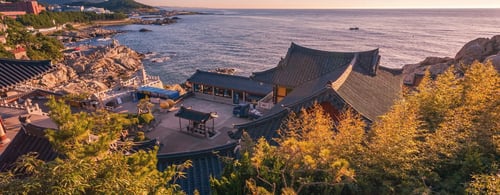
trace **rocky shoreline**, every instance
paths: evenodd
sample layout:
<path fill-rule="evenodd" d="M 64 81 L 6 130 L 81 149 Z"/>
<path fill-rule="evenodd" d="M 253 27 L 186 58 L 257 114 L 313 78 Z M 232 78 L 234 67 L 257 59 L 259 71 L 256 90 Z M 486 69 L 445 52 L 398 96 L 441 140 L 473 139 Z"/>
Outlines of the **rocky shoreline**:
<path fill-rule="evenodd" d="M 67 94 L 94 93 L 114 87 L 122 80 L 130 79 L 135 73 L 143 67 L 142 60 L 145 56 L 125 46 L 121 45 L 114 39 L 113 43 L 107 46 L 101 46 L 85 48 L 81 50 L 76 50 L 66 54 L 63 61 L 56 65 L 56 70 L 45 75 L 41 78 L 32 82 L 33 85 L 59 92 Z"/>
<path fill-rule="evenodd" d="M 142 19 L 136 20 L 133 21 L 133 24 L 148 25 L 167 25 L 176 23 L 179 18 L 177 17 L 173 17 L 171 18 L 167 17 L 165 18 L 161 18 L 146 20 Z"/>

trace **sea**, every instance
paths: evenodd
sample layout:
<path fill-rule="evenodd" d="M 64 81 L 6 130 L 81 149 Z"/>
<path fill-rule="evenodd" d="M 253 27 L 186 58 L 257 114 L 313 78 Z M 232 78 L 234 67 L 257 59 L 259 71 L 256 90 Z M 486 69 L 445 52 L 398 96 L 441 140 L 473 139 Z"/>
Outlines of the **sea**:
<path fill-rule="evenodd" d="M 265 70 L 276 66 L 280 59 L 285 56 L 289 47 L 292 42 L 304 46 L 316 49 L 332 51 L 361 51 L 379 48 L 381 56 L 381 66 L 399 68 L 406 64 L 418 63 L 429 56 L 446 57 L 454 57 L 464 44 L 471 40 L 482 37 L 487 38 L 500 34 L 500 9 L 422 9 L 358 10 L 225 10 L 204 9 L 196 10 L 208 14 L 200 15 L 183 15 L 177 23 L 170 25 L 131 25 L 106 27 L 126 32 L 113 36 L 122 44 L 147 55 L 144 64 L 148 74 L 158 75 L 165 84 L 182 83 L 197 70 L 212 70 L 218 68 L 234 68 L 238 75 L 249 76 L 253 72 Z M 138 32 L 142 28 L 153 30 L 150 32 Z M 349 30 L 356 27 L 360 30 Z"/>

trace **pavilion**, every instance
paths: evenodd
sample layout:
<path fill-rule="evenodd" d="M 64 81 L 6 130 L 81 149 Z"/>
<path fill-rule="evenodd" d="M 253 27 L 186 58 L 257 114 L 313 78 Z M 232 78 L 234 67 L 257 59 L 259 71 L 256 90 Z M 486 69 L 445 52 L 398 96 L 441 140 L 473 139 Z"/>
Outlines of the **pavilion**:
<path fill-rule="evenodd" d="M 202 135 L 208 138 L 208 137 L 215 136 L 214 119 L 218 117 L 216 113 L 207 113 L 194 110 L 190 108 L 187 108 L 182 106 L 179 111 L 174 115 L 179 118 L 179 122 L 180 130 L 181 132 L 183 129 L 181 119 L 185 119 L 189 121 L 188 125 L 186 126 L 187 132 L 194 134 L 197 134 Z M 211 126 L 206 124 L 206 123 L 211 120 L 212 121 Z"/>

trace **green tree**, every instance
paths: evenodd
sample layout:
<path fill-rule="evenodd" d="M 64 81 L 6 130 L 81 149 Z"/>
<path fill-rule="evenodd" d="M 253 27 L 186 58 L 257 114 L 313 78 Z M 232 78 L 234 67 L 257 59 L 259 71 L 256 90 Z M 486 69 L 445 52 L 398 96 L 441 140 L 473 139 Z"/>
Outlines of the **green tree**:
<path fill-rule="evenodd" d="M 20 23 L 15 20 L 6 17 L 5 22 L 9 27 L 7 31 L 9 34 L 7 41 L 7 46 L 13 48 L 19 45 L 25 47 L 29 58 L 35 60 L 52 60 L 56 61 L 61 59 L 62 55 L 61 51 L 64 47 L 63 44 L 54 38 L 49 37 L 39 34 L 34 35 L 26 30 L 24 26 Z"/>
<path fill-rule="evenodd" d="M 154 104 L 149 101 L 151 100 L 147 97 L 140 100 L 139 101 L 137 105 L 138 112 L 139 116 L 141 114 L 151 113 L 152 110 L 154 106 Z"/>
<path fill-rule="evenodd" d="M 473 177 L 473 181 L 469 184 L 466 191 L 471 194 L 487 194 L 489 195 L 500 194 L 500 176 L 497 172 L 496 174 L 486 175 L 488 174 L 475 175 L 471 176 Z"/>
<path fill-rule="evenodd" d="M 497 139 L 500 133 L 500 98 L 498 98 L 500 93 L 500 78 L 498 73 L 490 63 L 483 64 L 477 62 L 466 68 L 463 77 L 457 78 L 449 71 L 435 80 L 435 88 L 431 93 L 436 93 L 436 98 L 444 96 L 454 96 L 447 102 L 453 102 L 450 104 L 446 104 L 442 120 L 437 126 L 436 132 L 429 135 L 426 143 L 428 147 L 427 153 L 428 162 L 432 162 L 434 172 L 439 176 L 438 181 L 433 184 L 436 190 L 454 193 L 463 193 L 465 189 L 464 183 L 468 183 L 471 179 L 472 175 L 495 173 L 499 170 L 493 165 L 498 162 L 499 158 L 498 145 Z M 416 101 L 420 100 L 416 95 Z"/>
<path fill-rule="evenodd" d="M 184 169 L 191 166 L 190 160 L 180 165 L 172 165 L 162 172 L 157 170 L 156 148 L 154 151 L 142 151 L 129 155 L 124 155 L 121 151 L 110 152 L 110 146 L 118 137 L 123 125 L 127 123 L 126 118 L 121 115 L 104 112 L 89 114 L 84 113 L 72 114 L 68 106 L 61 101 L 51 99 L 48 104 L 51 109 L 50 116 L 57 125 L 59 130 L 48 130 L 47 137 L 59 156 L 54 161 L 46 162 L 36 159 L 36 154 L 29 154 L 20 158 L 15 169 L 9 172 L 0 174 L 0 188 L 3 194 L 103 194 L 111 193 L 130 194 L 185 194 L 175 182 L 176 178 L 185 177 Z"/>
<path fill-rule="evenodd" d="M 250 150 L 244 150 L 243 158 L 228 166 L 237 173 L 226 173 L 222 179 L 213 181 L 213 186 L 218 193 L 223 189 L 237 189 L 235 194 L 244 194 L 248 192 L 255 194 L 310 194 L 341 193 L 345 185 L 353 182 L 354 172 L 348 161 L 333 153 L 334 147 L 340 144 L 335 144 L 339 139 L 335 139 L 336 134 L 340 137 L 346 135 L 342 132 L 336 133 L 331 118 L 323 110 L 317 103 L 310 111 L 303 109 L 298 115 L 293 113 L 288 117 L 286 126 L 280 130 L 280 137 L 276 139 L 277 146 L 271 145 L 263 138 L 259 139 L 256 145 Z M 346 136 L 350 138 L 345 142 L 360 143 L 357 138 Z M 232 188 L 244 183 L 246 188 Z M 253 151 L 251 155 L 248 151 Z"/>

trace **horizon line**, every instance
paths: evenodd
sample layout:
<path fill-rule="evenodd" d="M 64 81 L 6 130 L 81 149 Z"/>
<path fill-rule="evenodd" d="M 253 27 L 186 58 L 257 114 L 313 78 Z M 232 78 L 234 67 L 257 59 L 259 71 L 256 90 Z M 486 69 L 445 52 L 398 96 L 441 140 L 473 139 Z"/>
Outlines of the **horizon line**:
<path fill-rule="evenodd" d="M 465 10 L 466 9 L 470 10 L 475 9 L 500 9 L 500 7 L 465 7 L 410 7 L 377 7 L 369 8 L 365 7 L 349 8 L 314 8 L 238 8 L 210 7 L 190 7 L 176 6 L 160 5 L 154 7 L 158 7 L 180 8 L 187 9 L 223 9 L 246 10 L 400 10 L 417 9 L 422 10 L 429 9 L 427 10 L 438 9 L 445 9 L 454 10 L 461 9 Z"/>

